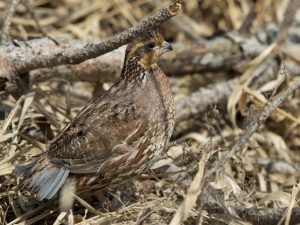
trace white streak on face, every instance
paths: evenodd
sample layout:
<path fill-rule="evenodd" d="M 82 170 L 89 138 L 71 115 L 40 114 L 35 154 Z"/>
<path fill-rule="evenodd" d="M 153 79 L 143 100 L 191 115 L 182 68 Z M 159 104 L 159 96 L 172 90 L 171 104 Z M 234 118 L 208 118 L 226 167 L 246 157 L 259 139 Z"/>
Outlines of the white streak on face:
<path fill-rule="evenodd" d="M 143 84 L 145 84 L 147 80 L 147 75 L 144 75 L 142 81 Z"/>

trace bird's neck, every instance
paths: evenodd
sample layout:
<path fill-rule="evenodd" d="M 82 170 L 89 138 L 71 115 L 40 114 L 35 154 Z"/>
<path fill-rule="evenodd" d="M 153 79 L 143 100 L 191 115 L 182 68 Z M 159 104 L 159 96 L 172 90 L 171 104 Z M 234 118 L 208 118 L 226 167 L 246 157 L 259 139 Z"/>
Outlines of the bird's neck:
<path fill-rule="evenodd" d="M 125 58 L 124 64 L 121 75 L 122 78 L 128 81 L 140 81 L 145 82 L 146 79 L 147 81 L 147 77 L 150 76 L 157 67 L 157 64 L 154 64 L 149 66 L 145 66 L 142 62 L 142 60 L 136 57 L 133 57 L 127 60 Z"/>

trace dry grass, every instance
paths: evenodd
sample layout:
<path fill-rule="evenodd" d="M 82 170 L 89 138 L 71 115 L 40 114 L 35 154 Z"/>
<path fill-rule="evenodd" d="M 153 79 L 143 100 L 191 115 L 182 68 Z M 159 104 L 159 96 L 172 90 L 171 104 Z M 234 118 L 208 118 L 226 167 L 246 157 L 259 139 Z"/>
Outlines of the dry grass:
<path fill-rule="evenodd" d="M 119 209 L 109 213 L 88 193 L 77 199 L 71 215 L 58 212 L 58 206 L 54 201 L 37 204 L 26 192 L 16 193 L 17 179 L 12 174 L 15 165 L 26 162 L 43 152 L 50 141 L 79 111 L 92 97 L 95 87 L 106 89 L 112 84 L 108 83 L 94 85 L 90 83 L 68 81 L 56 79 L 36 84 L 17 100 L 11 95 L 1 92 L 0 157 L 0 224 L 34 224 L 60 224 L 64 218 L 70 224 L 170 224 L 180 224 L 180 219 L 186 218 L 185 224 L 248 224 L 245 219 L 239 218 L 233 205 L 238 204 L 250 208 L 276 208 L 289 207 L 288 219 L 294 207 L 299 207 L 299 185 L 294 187 L 299 179 L 300 148 L 299 91 L 288 98 L 252 136 L 242 151 L 232 157 L 217 174 L 204 179 L 205 172 L 214 167 L 219 159 L 230 150 L 232 145 L 242 131 L 246 129 L 260 114 L 265 106 L 278 92 L 287 88 L 293 74 L 274 72 L 274 78 L 255 88 L 250 88 L 248 84 L 255 81 L 256 68 L 267 62 L 268 57 L 274 53 L 272 46 L 249 63 L 240 75 L 243 83 L 234 89 L 228 101 L 217 109 L 213 106 L 203 115 L 193 118 L 182 128 L 177 126 L 177 136 L 172 139 L 178 142 L 162 158 L 151 172 L 109 191 L 112 206 Z M 16 39 L 28 39 L 48 35 L 52 38 L 79 39 L 90 40 L 107 38 L 135 24 L 148 15 L 165 6 L 168 2 L 145 0 L 116 0 L 110 1 L 100 0 L 67 0 L 61 1 L 39 0 L 30 0 L 27 8 L 22 4 L 18 4 L 9 34 Z M 177 22 L 162 27 L 169 41 L 185 43 L 195 41 L 195 32 L 203 37 L 208 37 L 239 28 L 253 4 L 251 0 L 239 1 L 197 0 L 185 1 L 184 13 L 194 26 L 188 30 L 177 31 L 171 26 L 176 26 Z M 176 101 L 199 87 L 225 80 L 233 75 L 228 72 L 219 71 L 216 77 L 209 72 L 170 78 Z M 271 22 L 280 23 L 288 0 L 277 1 L 265 0 L 259 2 L 258 17 L 254 20 L 252 30 L 258 30 Z M 213 198 L 218 210 L 214 211 L 212 205 L 205 204 L 205 197 Z M 4 14 L 9 1 L 0 1 L 0 16 Z M 40 24 L 36 24 L 33 14 Z"/>

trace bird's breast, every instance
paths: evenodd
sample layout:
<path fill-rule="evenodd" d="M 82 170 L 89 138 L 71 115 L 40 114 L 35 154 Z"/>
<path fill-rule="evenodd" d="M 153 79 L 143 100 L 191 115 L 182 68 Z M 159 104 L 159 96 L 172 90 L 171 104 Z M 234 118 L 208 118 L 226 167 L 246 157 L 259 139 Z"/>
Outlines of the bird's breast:
<path fill-rule="evenodd" d="M 113 179 L 121 170 L 124 177 L 135 175 L 144 172 L 150 168 L 159 158 L 168 145 L 174 126 L 175 110 L 172 92 L 166 77 L 159 69 L 157 73 L 147 75 L 146 81 L 141 80 L 126 85 L 126 91 L 121 93 L 127 93 L 124 99 L 134 106 L 132 113 L 137 113 L 133 118 L 133 121 L 136 117 L 139 122 L 136 127 L 132 127 L 131 131 L 124 140 L 124 144 L 128 146 L 129 151 L 115 157 L 107 162 L 107 168 L 116 168 L 109 171 L 105 170 L 104 176 L 109 179 Z M 117 167 L 113 165 L 119 165 Z"/>
<path fill-rule="evenodd" d="M 146 132 L 144 136 L 147 140 L 143 140 L 144 144 L 139 148 L 139 152 L 138 157 L 134 161 L 139 163 L 141 172 L 143 169 L 143 164 L 150 166 L 159 158 L 161 154 L 165 149 L 168 144 L 172 134 L 175 122 L 175 112 L 173 95 L 167 78 L 159 68 L 155 74 L 149 75 L 143 88 L 141 85 L 141 92 L 144 96 L 140 96 L 137 100 L 142 107 L 144 107 L 145 116 L 148 120 L 149 124 L 148 126 L 149 128 Z"/>

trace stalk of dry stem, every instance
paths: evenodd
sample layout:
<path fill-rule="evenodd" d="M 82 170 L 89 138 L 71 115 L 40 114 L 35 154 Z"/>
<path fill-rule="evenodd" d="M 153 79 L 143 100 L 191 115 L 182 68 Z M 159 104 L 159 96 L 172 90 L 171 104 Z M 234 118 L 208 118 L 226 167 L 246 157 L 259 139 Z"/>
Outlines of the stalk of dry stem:
<path fill-rule="evenodd" d="M 170 225 L 178 225 L 182 224 L 187 217 L 189 212 L 193 208 L 195 204 L 199 194 L 202 192 L 204 185 L 204 178 L 203 180 L 204 175 L 205 167 L 208 157 L 207 151 L 203 151 L 203 154 L 201 159 L 199 162 L 198 167 L 198 171 L 193 180 L 189 188 L 186 196 L 184 200 L 181 204 L 171 220 Z"/>
<path fill-rule="evenodd" d="M 234 142 L 230 151 L 220 159 L 216 165 L 206 174 L 206 178 L 207 178 L 213 175 L 216 171 L 220 170 L 229 159 L 234 155 L 243 150 L 247 143 L 250 138 L 254 133 L 271 115 L 275 109 L 279 107 L 279 105 L 291 95 L 294 91 L 300 87 L 300 78 L 294 78 L 290 83 L 289 87 L 274 97 L 272 101 L 268 102 L 264 108 L 263 112 L 259 115 L 259 117 L 252 122 L 253 123 L 249 125 L 247 129 L 243 131 L 238 139 Z"/>

